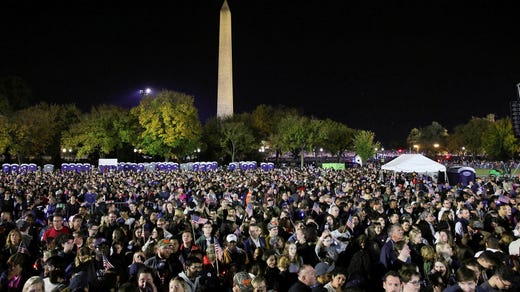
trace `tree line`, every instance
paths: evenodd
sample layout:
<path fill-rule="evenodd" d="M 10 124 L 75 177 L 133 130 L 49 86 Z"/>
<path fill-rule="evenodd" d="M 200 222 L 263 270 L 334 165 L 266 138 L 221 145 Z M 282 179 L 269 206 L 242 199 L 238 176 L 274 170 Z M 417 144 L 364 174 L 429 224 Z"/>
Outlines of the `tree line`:
<path fill-rule="evenodd" d="M 4 154 L 6 161 L 29 162 L 51 161 L 58 164 L 65 155 L 74 160 L 86 160 L 94 162 L 99 158 L 116 157 L 123 161 L 138 160 L 143 157 L 184 162 L 195 158 L 201 161 L 217 161 L 224 163 L 242 160 L 263 160 L 266 156 L 275 157 L 290 155 L 298 159 L 303 167 L 305 154 L 324 151 L 341 161 L 347 151 L 353 151 L 365 161 L 373 156 L 382 144 L 376 140 L 376 134 L 370 131 L 350 128 L 345 124 L 328 119 L 324 120 L 304 115 L 300 110 L 283 106 L 260 105 L 251 112 L 237 114 L 224 118 L 210 118 L 202 125 L 192 96 L 174 91 L 164 90 L 155 95 L 145 95 L 137 106 L 130 109 L 106 104 L 94 106 L 86 114 L 73 104 L 64 105 L 41 103 L 34 105 L 23 103 L 13 106 L 6 96 L 0 83 L 0 101 L 4 106 L 0 112 L 0 153 Z M 518 142 L 514 135 L 510 118 L 495 120 L 493 114 L 483 118 L 474 117 L 465 124 L 457 126 L 451 134 L 440 124 L 434 121 L 431 125 L 410 130 L 405 146 L 423 153 L 447 152 L 468 155 L 486 155 L 493 159 L 512 159 L 518 151 Z M 19 90 L 21 95 L 28 96 L 25 91 Z"/>

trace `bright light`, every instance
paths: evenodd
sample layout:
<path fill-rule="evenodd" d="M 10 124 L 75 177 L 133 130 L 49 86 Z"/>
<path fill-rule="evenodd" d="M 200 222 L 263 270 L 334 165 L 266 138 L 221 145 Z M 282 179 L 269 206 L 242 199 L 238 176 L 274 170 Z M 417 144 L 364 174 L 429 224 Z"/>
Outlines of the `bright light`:
<path fill-rule="evenodd" d="M 438 143 L 434 143 L 436 144 L 433 144 L 434 149 L 435 148 L 439 148 L 440 145 Z"/>
<path fill-rule="evenodd" d="M 66 147 L 65 149 L 64 147 L 62 150 L 63 153 L 66 153 L 67 151 Z"/>
<path fill-rule="evenodd" d="M 150 88 L 147 88 L 139 90 L 139 94 L 142 95 L 150 95 L 152 93 L 152 89 Z"/>

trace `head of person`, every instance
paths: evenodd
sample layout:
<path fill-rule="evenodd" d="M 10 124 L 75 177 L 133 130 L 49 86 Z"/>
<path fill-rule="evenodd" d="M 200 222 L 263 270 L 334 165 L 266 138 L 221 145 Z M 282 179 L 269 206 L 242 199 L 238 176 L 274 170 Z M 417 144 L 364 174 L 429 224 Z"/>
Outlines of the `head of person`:
<path fill-rule="evenodd" d="M 172 244 L 172 240 L 166 239 L 162 239 L 158 241 L 156 245 L 156 252 L 159 257 L 163 259 L 168 259 L 171 255 L 173 252 Z"/>
<path fill-rule="evenodd" d="M 210 237 L 212 233 L 213 229 L 213 227 L 211 223 L 212 222 L 207 222 L 203 225 L 202 230 L 205 237 Z"/>
<path fill-rule="evenodd" d="M 54 213 L 52 222 L 53 224 L 53 228 L 56 230 L 61 230 L 63 227 L 63 216 L 60 214 L 55 214 Z"/>
<path fill-rule="evenodd" d="M 332 271 L 331 276 L 331 286 L 337 290 L 342 290 L 343 287 L 346 282 L 347 278 L 347 274 L 345 270 L 341 267 L 337 267 Z"/>
<path fill-rule="evenodd" d="M 193 237 L 191 231 L 187 230 L 184 230 L 182 234 L 182 240 L 184 245 L 186 246 L 190 246 L 192 243 Z"/>
<path fill-rule="evenodd" d="M 249 232 L 250 236 L 254 239 L 258 239 L 261 233 L 261 230 L 259 226 L 255 224 L 251 224 L 249 227 Z"/>
<path fill-rule="evenodd" d="M 190 256 L 186 259 L 185 264 L 185 271 L 186 275 L 190 278 L 194 278 L 200 275 L 201 272 L 203 268 L 203 264 L 201 259 L 197 257 L 193 256 Z"/>
<path fill-rule="evenodd" d="M 234 234 L 229 234 L 226 236 L 227 248 L 231 251 L 236 251 L 237 247 L 237 241 L 238 239 L 236 235 Z"/>
<path fill-rule="evenodd" d="M 334 266 L 329 264 L 326 262 L 319 262 L 314 268 L 315 274 L 318 282 L 322 284 L 324 284 L 328 283 L 331 279 L 331 273 L 334 269 Z"/>
<path fill-rule="evenodd" d="M 460 266 L 462 267 L 458 268 L 455 274 L 456 280 L 460 288 L 463 292 L 474 292 L 476 288 L 478 279 L 476 273 L 471 269 L 465 266 Z"/>
<path fill-rule="evenodd" d="M 298 280 L 300 281 L 307 286 L 310 287 L 316 284 L 317 280 L 315 271 L 313 267 L 309 265 L 303 265 L 300 269 L 298 273 Z"/>
<path fill-rule="evenodd" d="M 266 280 L 264 276 L 262 275 L 257 275 L 251 282 L 251 284 L 253 288 L 253 292 L 265 292 L 267 291 Z"/>
<path fill-rule="evenodd" d="M 421 287 L 421 274 L 417 270 L 411 269 L 405 269 L 400 271 L 400 275 L 402 282 L 402 292 L 419 292 Z"/>
<path fill-rule="evenodd" d="M 232 291 L 235 292 L 248 292 L 253 291 L 252 280 L 251 276 L 246 272 L 242 271 L 237 273 L 236 273 L 233 278 L 233 286 Z"/>
<path fill-rule="evenodd" d="M 439 258 L 434 261 L 433 270 L 436 272 L 440 273 L 441 275 L 445 275 L 448 271 L 448 265 L 445 260 L 441 259 L 443 258 Z"/>
<path fill-rule="evenodd" d="M 45 291 L 44 287 L 44 283 L 43 279 L 38 276 L 32 276 L 27 280 L 23 286 L 22 292 L 43 292 Z"/>
<path fill-rule="evenodd" d="M 388 235 L 391 239 L 392 241 L 396 242 L 404 239 L 404 231 L 401 225 L 397 223 L 398 224 L 392 224 L 389 228 Z"/>
<path fill-rule="evenodd" d="M 17 247 L 20 243 L 22 239 L 22 236 L 20 231 L 16 229 L 14 229 L 10 231 L 7 236 L 5 246 L 8 247 Z"/>
<path fill-rule="evenodd" d="M 148 267 L 141 267 L 138 272 L 137 275 L 137 283 L 139 288 L 143 290 L 153 286 L 153 278 L 154 270 Z"/>
<path fill-rule="evenodd" d="M 401 282 L 400 275 L 395 271 L 389 271 L 384 275 L 383 280 L 383 287 L 385 291 L 386 292 L 400 292 L 401 290 Z"/>
<path fill-rule="evenodd" d="M 184 279 L 180 277 L 175 277 L 171 279 L 169 283 L 169 292 L 186 292 L 190 291 L 190 288 Z"/>
<path fill-rule="evenodd" d="M 505 265 L 499 265 L 495 270 L 495 271 L 492 277 L 488 280 L 491 284 L 491 286 L 497 289 L 502 290 L 506 290 L 511 288 L 513 283 L 515 279 L 515 272 L 509 266 Z"/>
<path fill-rule="evenodd" d="M 8 258 L 7 262 L 8 270 L 13 274 L 17 276 L 19 276 L 22 272 L 24 265 L 25 261 L 25 257 L 23 254 L 19 253 L 15 253 Z"/>

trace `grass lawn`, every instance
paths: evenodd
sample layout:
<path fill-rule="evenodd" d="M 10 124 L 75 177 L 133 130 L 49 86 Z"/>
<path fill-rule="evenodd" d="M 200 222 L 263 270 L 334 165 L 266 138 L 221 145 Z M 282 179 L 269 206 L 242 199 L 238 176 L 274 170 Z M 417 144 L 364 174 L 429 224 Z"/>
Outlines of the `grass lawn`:
<path fill-rule="evenodd" d="M 475 168 L 476 176 L 479 177 L 485 177 L 489 175 L 489 173 L 490 169 Z M 520 169 L 512 169 L 511 171 L 511 175 L 514 177 L 518 177 L 520 174 Z"/>

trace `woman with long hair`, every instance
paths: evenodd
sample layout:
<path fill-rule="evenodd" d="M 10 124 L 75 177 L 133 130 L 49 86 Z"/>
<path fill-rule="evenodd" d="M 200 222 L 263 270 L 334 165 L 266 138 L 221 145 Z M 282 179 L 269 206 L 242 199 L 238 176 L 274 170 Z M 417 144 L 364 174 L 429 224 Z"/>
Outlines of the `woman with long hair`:
<path fill-rule="evenodd" d="M 22 291 L 25 281 L 29 278 L 28 273 L 24 268 L 25 263 L 26 259 L 24 255 L 19 253 L 14 253 L 16 254 L 11 255 L 7 261 L 7 270 L 2 273 L 0 277 L 0 291 Z"/>
<path fill-rule="evenodd" d="M 4 248 L 2 249 L 2 253 L 4 257 L 4 259 L 8 259 L 11 255 L 16 254 L 21 246 L 27 250 L 27 249 L 23 243 L 22 240 L 22 236 L 21 232 L 17 229 L 12 229 L 8 234 L 6 238 L 6 240 Z"/>
<path fill-rule="evenodd" d="M 298 255 L 297 249 L 297 245 L 294 243 L 286 242 L 283 254 L 289 258 L 290 264 L 288 268 L 288 272 L 291 273 L 298 273 L 298 272 L 303 265 L 303 259 L 302 257 Z"/>
<path fill-rule="evenodd" d="M 154 248 L 156 243 L 163 239 L 164 239 L 164 229 L 163 229 L 159 227 L 155 227 L 152 231 L 150 236 L 144 245 L 141 249 L 145 254 L 148 258 L 154 254 Z"/>

